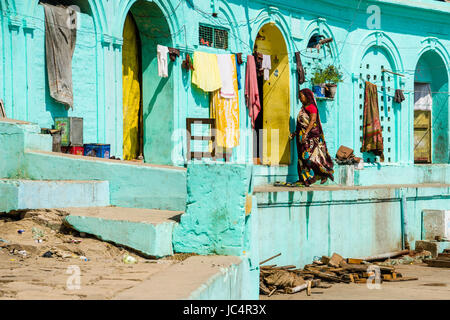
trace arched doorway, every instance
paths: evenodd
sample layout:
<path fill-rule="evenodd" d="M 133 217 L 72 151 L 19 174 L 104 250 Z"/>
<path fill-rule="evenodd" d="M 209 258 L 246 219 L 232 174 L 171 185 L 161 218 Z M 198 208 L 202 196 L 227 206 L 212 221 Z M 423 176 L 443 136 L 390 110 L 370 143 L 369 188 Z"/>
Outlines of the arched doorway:
<path fill-rule="evenodd" d="M 269 165 L 288 164 L 290 163 L 289 123 L 290 119 L 290 71 L 288 53 L 285 40 L 281 32 L 272 22 L 263 26 L 259 31 L 255 41 L 254 50 L 254 54 L 270 55 L 271 67 L 269 74 L 268 79 L 264 81 L 264 74 L 258 74 L 258 83 L 262 110 L 255 122 L 255 129 L 257 133 L 254 142 L 254 154 L 255 162 L 259 164 Z"/>
<path fill-rule="evenodd" d="M 449 126 L 448 121 L 448 106 L 449 92 L 447 69 L 443 60 L 435 51 L 428 51 L 421 56 L 418 62 L 415 70 L 414 85 L 414 163 L 449 163 L 449 155 L 448 151 L 449 143 L 448 130 Z"/>
<path fill-rule="evenodd" d="M 398 154 L 398 143 L 400 126 L 399 115 L 399 106 L 395 104 L 393 99 L 398 82 L 397 75 L 382 70 L 392 71 L 396 69 L 392 59 L 388 52 L 383 47 L 373 46 L 367 50 L 362 59 L 360 66 L 360 76 L 358 90 L 359 102 L 358 107 L 360 142 L 362 146 L 363 132 L 364 103 L 365 91 L 365 80 L 377 85 L 378 97 L 379 115 L 382 131 L 385 162 L 395 162 L 399 159 Z M 374 154 L 365 152 L 363 156 L 365 162 L 375 162 L 380 160 Z"/>
<path fill-rule="evenodd" d="M 144 157 L 145 162 L 157 164 L 171 164 L 171 160 L 173 123 L 174 110 L 172 72 L 173 64 L 169 62 L 168 78 L 158 77 L 157 44 L 169 47 L 172 45 L 170 29 L 162 11 L 155 3 L 139 0 L 131 8 L 126 19 L 124 28 L 123 63 L 123 113 L 124 159 L 137 159 L 140 155 Z"/>

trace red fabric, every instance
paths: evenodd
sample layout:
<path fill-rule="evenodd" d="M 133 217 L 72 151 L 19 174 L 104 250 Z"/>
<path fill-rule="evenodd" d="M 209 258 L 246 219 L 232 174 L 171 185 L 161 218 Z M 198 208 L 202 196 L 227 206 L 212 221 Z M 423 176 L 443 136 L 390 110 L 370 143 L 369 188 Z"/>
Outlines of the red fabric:
<path fill-rule="evenodd" d="M 311 104 L 305 108 L 310 114 L 316 114 L 318 113 L 318 109 L 317 108 L 314 104 Z"/>
<path fill-rule="evenodd" d="M 256 66 L 254 57 L 252 55 L 248 55 L 247 58 L 246 82 L 245 85 L 245 93 L 246 103 L 249 110 L 249 115 L 251 119 L 253 128 L 255 127 L 255 121 L 261 109 L 257 79 Z"/>

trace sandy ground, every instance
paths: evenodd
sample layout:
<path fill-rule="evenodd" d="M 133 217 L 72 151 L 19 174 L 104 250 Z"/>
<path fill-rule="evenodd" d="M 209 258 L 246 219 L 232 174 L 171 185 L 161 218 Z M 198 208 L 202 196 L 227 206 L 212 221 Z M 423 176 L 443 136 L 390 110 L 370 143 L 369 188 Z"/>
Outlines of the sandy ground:
<path fill-rule="evenodd" d="M 414 265 L 395 265 L 396 270 L 406 276 L 419 278 L 415 281 L 393 282 L 384 282 L 380 284 L 380 289 L 369 289 L 366 284 L 345 284 L 343 283 L 333 284 L 331 288 L 326 289 L 318 288 L 313 288 L 311 292 L 311 296 L 307 296 L 306 291 L 300 292 L 292 295 L 286 294 L 280 294 L 269 297 L 263 295 L 259 296 L 261 300 L 420 300 L 450 300 L 450 269 L 446 268 L 435 268 L 429 267 L 425 264 L 416 264 Z"/>
<path fill-rule="evenodd" d="M 156 273 L 165 269 L 179 260 L 171 258 L 155 260 L 140 256 L 128 250 L 94 238 L 82 236 L 77 232 L 66 228 L 62 225 L 62 220 L 66 212 L 57 210 L 33 210 L 13 215 L 0 215 L 0 299 L 110 299 L 119 293 L 140 283 Z M 123 258 L 126 253 L 138 261 L 134 264 L 127 264 L 123 262 Z M 41 257 L 46 251 L 50 251 L 54 254 L 49 258 Z M 26 230 L 21 235 L 17 232 L 21 229 Z"/>

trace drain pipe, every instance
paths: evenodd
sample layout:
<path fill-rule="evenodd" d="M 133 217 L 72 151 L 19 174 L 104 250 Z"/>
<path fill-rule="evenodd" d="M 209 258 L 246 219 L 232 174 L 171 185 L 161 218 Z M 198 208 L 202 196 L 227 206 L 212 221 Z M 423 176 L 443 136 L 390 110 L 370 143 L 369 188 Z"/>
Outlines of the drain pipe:
<path fill-rule="evenodd" d="M 401 201 L 401 208 L 402 238 L 402 249 L 410 250 L 410 247 L 407 236 L 408 232 L 407 211 L 406 190 L 403 188 L 400 189 Z"/>

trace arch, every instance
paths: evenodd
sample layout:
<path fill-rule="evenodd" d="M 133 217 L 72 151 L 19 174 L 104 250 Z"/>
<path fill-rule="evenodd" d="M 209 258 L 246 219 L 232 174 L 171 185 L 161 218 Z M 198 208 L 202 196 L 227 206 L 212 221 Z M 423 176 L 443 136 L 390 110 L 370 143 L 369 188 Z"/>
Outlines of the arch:
<path fill-rule="evenodd" d="M 255 129 L 258 133 L 255 138 L 256 151 L 255 158 L 259 158 L 262 164 L 269 165 L 289 164 L 291 159 L 290 150 L 289 133 L 291 108 L 290 107 L 291 93 L 290 86 L 290 59 L 287 42 L 280 29 L 274 22 L 270 22 L 263 25 L 259 31 L 254 42 L 254 49 L 259 53 L 270 56 L 271 64 L 270 74 L 258 75 L 258 81 L 261 110 L 255 122 Z"/>
<path fill-rule="evenodd" d="M 314 34 L 318 33 L 334 39 L 336 39 L 333 32 L 329 26 L 323 19 L 319 18 L 318 19 L 311 21 L 307 26 L 304 32 L 305 35 L 303 43 L 303 49 L 306 49 L 309 40 Z M 338 52 L 336 41 L 332 41 L 330 44 L 332 57 L 339 60 L 337 60 L 338 64 L 340 59 Z"/>
<path fill-rule="evenodd" d="M 176 43 L 176 37 L 175 33 L 179 32 L 179 22 L 174 8 L 170 0 L 156 0 L 147 2 L 157 5 L 162 12 L 169 26 L 172 43 Z M 117 20 L 120 23 L 115 23 L 111 32 L 112 36 L 121 37 L 123 30 L 125 22 L 126 17 L 128 13 L 134 4 L 143 0 L 122 0 L 119 5 L 118 12 Z"/>
<path fill-rule="evenodd" d="M 404 72 L 404 67 L 399 50 L 391 38 L 383 32 L 376 31 L 369 34 L 360 41 L 359 47 L 363 49 L 355 51 L 353 58 L 353 66 L 352 70 L 357 70 L 360 62 L 368 50 L 373 46 L 380 47 L 386 50 L 393 62 L 395 67 L 395 72 Z"/>
<path fill-rule="evenodd" d="M 157 45 L 173 47 L 174 38 L 170 28 L 169 22 L 160 6 L 155 2 L 140 0 L 129 2 L 133 3 L 127 14 L 128 23 L 123 27 L 130 26 L 130 19 L 134 20 L 136 27 L 123 31 L 124 44 L 122 48 L 123 76 L 123 117 L 124 159 L 135 159 L 142 155 L 145 161 L 157 164 L 171 164 L 171 138 L 174 128 L 174 72 L 173 68 L 174 64 L 168 61 L 168 77 L 160 77 L 158 72 Z M 128 38 L 136 38 L 135 44 Z M 128 90 L 127 86 L 131 86 L 136 89 Z"/>
<path fill-rule="evenodd" d="M 418 63 L 423 54 L 429 51 L 432 51 L 436 53 L 442 60 L 444 64 L 447 68 L 447 76 L 449 80 L 450 78 L 450 53 L 446 48 L 441 42 L 440 40 L 434 37 L 427 37 L 421 41 L 421 48 L 417 55 L 417 59 L 414 66 L 417 66 Z"/>
<path fill-rule="evenodd" d="M 394 72 L 403 73 L 404 71 L 403 63 L 398 50 L 391 38 L 382 32 L 375 31 L 369 34 L 360 42 L 361 50 L 355 51 L 352 70 L 357 74 L 360 74 L 360 78 L 354 82 L 356 89 L 360 96 L 356 98 L 356 113 L 359 118 L 363 119 L 364 92 L 365 88 L 364 82 L 368 81 L 377 85 L 378 89 L 378 101 L 380 113 L 380 120 L 384 142 L 384 156 L 386 162 L 396 162 L 401 159 L 400 150 L 402 144 L 401 142 L 404 138 L 401 132 L 400 110 L 399 105 L 394 103 L 394 93 L 396 89 L 400 88 L 400 81 L 399 76 L 380 71 L 382 68 L 390 70 Z M 370 153 L 363 153 L 363 157 L 366 162 L 370 162 L 377 161 L 377 157 Z M 360 127 L 359 134 L 360 145 L 362 142 L 362 127 Z"/>
<path fill-rule="evenodd" d="M 448 65 L 442 51 L 436 50 L 435 46 L 422 49 L 415 68 L 414 79 L 414 162 L 439 163 L 449 163 L 449 78 Z"/>
<path fill-rule="evenodd" d="M 293 57 L 293 52 L 295 52 L 295 49 L 293 41 L 289 41 L 291 38 L 291 31 L 289 25 L 284 16 L 278 9 L 273 7 L 269 7 L 260 10 L 257 16 L 255 17 L 253 26 L 251 27 L 250 38 L 250 48 L 254 47 L 257 35 L 262 27 L 267 24 L 272 23 L 280 30 L 286 43 L 286 44 L 290 62 Z"/>

